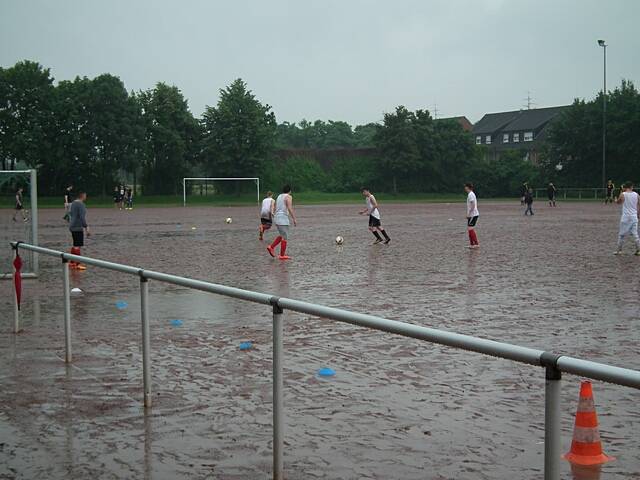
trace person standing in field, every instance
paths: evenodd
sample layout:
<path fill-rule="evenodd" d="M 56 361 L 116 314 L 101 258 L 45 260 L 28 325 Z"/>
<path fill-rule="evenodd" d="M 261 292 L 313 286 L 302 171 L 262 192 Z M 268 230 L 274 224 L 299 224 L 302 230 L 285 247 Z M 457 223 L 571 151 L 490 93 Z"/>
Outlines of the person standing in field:
<path fill-rule="evenodd" d="M 465 183 L 464 189 L 467 194 L 467 200 L 466 204 L 467 208 L 467 221 L 468 235 L 471 249 L 479 248 L 479 244 L 475 228 L 479 215 L 477 198 L 474 192 L 474 187 L 472 183 Z"/>
<path fill-rule="evenodd" d="M 273 216 L 275 212 L 275 200 L 272 198 L 274 194 L 270 191 L 268 191 L 265 198 L 263 200 L 261 206 L 260 219 L 261 223 L 259 227 L 259 240 L 263 240 L 265 231 L 270 229 L 272 225 Z"/>
<path fill-rule="evenodd" d="M 70 219 L 69 224 L 69 229 L 71 233 L 73 245 L 71 249 L 71 254 L 77 255 L 81 255 L 81 249 L 84 245 L 84 236 L 90 237 L 90 233 L 86 218 L 86 214 L 87 210 L 84 202 L 86 199 L 86 193 L 82 191 L 79 191 L 76 199 L 71 204 L 69 212 Z M 77 262 L 70 262 L 70 268 L 78 270 L 86 270 L 87 267 Z"/>
<path fill-rule="evenodd" d="M 16 217 L 19 211 L 21 213 L 23 222 L 26 222 L 28 219 L 26 213 L 24 209 L 23 200 L 23 188 L 19 187 L 16 192 L 15 197 L 15 209 L 13 217 L 13 221 L 16 222 Z"/>
<path fill-rule="evenodd" d="M 128 210 L 133 210 L 133 192 L 132 188 L 128 187 L 126 187 L 125 192 L 125 209 Z"/>
<path fill-rule="evenodd" d="M 114 189 L 113 199 L 114 203 L 114 207 L 117 209 L 119 206 L 120 201 L 119 196 L 119 190 L 118 186 L 115 186 Z"/>
<path fill-rule="evenodd" d="M 297 227 L 297 223 L 293 206 L 291 193 L 291 189 L 289 185 L 284 185 L 282 192 L 277 198 L 275 202 L 275 207 L 274 220 L 279 234 L 274 240 L 272 244 L 267 247 L 269 254 L 275 258 L 275 249 L 279 244 L 281 245 L 280 254 L 277 259 L 284 260 L 288 260 L 292 257 L 286 255 L 290 222 L 293 221 L 293 225 Z"/>
<path fill-rule="evenodd" d="M 638 233 L 638 221 L 640 209 L 640 197 L 637 193 L 633 191 L 633 183 L 629 181 L 623 184 L 623 190 L 616 202 L 622 204 L 622 208 L 617 249 L 615 253 L 617 255 L 621 254 L 624 241 L 626 236 L 631 234 L 635 242 L 636 248 L 635 255 L 640 257 L 640 239 Z"/>
<path fill-rule="evenodd" d="M 368 214 L 369 218 L 369 230 L 376 238 L 373 244 L 377 244 L 383 242 L 380 232 L 384 238 L 384 243 L 388 244 L 391 240 L 386 231 L 381 224 L 381 218 L 377 201 L 373 194 L 372 194 L 368 188 L 362 188 L 361 191 L 366 200 L 366 208 L 358 212 L 362 215 Z"/>
<path fill-rule="evenodd" d="M 65 189 L 64 194 L 64 200 L 65 214 L 63 217 L 64 220 L 68 222 L 69 220 L 69 210 L 70 206 L 74 199 L 73 186 L 74 185 L 70 185 Z"/>
<path fill-rule="evenodd" d="M 547 191 L 549 203 L 549 206 L 556 207 L 556 202 L 557 190 L 554 184 L 551 181 L 548 186 Z"/>
<path fill-rule="evenodd" d="M 524 206 L 525 204 L 525 200 L 526 192 L 528 191 L 529 187 L 528 188 L 528 184 L 525 180 L 525 182 L 523 182 L 521 189 L 521 206 Z"/>
<path fill-rule="evenodd" d="M 614 194 L 615 186 L 612 180 L 608 180 L 606 187 L 606 193 L 605 200 L 604 204 L 610 203 L 613 204 L 614 202 Z"/>
<path fill-rule="evenodd" d="M 533 197 L 533 191 L 530 187 L 527 192 L 525 194 L 525 201 L 526 207 L 524 215 L 526 216 L 529 212 L 533 217 L 534 213 L 532 209 Z"/>

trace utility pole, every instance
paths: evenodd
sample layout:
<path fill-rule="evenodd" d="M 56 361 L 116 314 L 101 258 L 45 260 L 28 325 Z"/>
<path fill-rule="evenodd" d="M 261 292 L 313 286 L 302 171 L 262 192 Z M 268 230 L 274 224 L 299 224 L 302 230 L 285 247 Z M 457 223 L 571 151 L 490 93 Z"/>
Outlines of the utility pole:
<path fill-rule="evenodd" d="M 603 188 L 606 188 L 606 111 L 607 101 L 606 78 L 606 48 L 607 46 L 605 40 L 598 40 L 598 45 L 603 48 L 603 107 L 602 130 L 602 184 Z"/>

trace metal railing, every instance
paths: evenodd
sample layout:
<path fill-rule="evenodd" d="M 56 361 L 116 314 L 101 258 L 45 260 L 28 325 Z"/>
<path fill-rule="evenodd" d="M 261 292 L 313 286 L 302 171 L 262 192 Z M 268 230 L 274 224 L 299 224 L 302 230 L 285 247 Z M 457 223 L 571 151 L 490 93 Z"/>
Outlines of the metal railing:
<path fill-rule="evenodd" d="M 556 197 L 558 199 L 604 199 L 606 195 L 606 189 L 597 187 L 590 187 L 586 188 L 557 188 Z M 541 198 L 546 200 L 548 197 L 546 188 L 536 188 L 534 192 L 536 199 Z M 619 192 L 619 188 L 616 187 L 614 194 Z"/>
<path fill-rule="evenodd" d="M 640 389 L 640 371 L 612 366 L 545 351 L 401 322 L 378 317 L 242 289 L 191 279 L 87 257 L 79 256 L 18 242 L 10 242 L 16 253 L 21 249 L 60 258 L 62 262 L 64 309 L 65 359 L 66 363 L 72 362 L 70 297 L 69 280 L 69 262 L 73 261 L 137 276 L 140 280 L 143 380 L 143 401 L 145 407 L 151 407 L 151 372 L 148 287 L 149 279 L 269 306 L 272 310 L 273 348 L 273 478 L 279 480 L 283 478 L 284 466 L 283 353 L 283 312 L 288 310 L 434 343 L 545 368 L 545 437 L 544 480 L 560 480 L 560 389 L 562 372 L 633 388 Z M 19 313 L 16 300 L 14 327 L 15 332 L 19 332 Z"/>

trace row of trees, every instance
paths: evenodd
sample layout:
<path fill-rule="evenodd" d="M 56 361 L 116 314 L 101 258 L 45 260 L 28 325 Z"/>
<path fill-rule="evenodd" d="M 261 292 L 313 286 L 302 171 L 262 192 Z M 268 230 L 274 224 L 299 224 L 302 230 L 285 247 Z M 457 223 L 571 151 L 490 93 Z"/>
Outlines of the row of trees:
<path fill-rule="evenodd" d="M 453 120 L 434 120 L 427 110 L 410 111 L 402 106 L 385 115 L 382 123 L 354 127 L 343 121 L 278 123 L 270 106 L 259 101 L 240 78 L 221 91 L 216 105 L 207 107 L 201 118 L 194 118 L 179 88 L 161 83 L 146 91 L 128 92 L 119 77 L 107 74 L 91 79 L 84 77 L 55 84 L 49 70 L 34 62 L 24 61 L 6 69 L 0 68 L 0 159 L 3 169 L 14 169 L 18 161 L 40 170 L 43 194 L 58 194 L 69 181 L 95 194 L 107 194 L 116 182 L 125 179 L 143 187 L 144 194 L 176 194 L 184 176 L 258 176 L 266 180 L 267 187 L 276 188 L 279 183 L 290 182 L 299 188 L 329 191 L 347 191 L 365 183 L 386 191 L 457 191 L 462 181 L 472 180 L 487 194 L 500 195 L 511 194 L 523 180 L 554 178 L 563 185 L 598 185 L 600 181 L 601 95 L 590 101 L 579 100 L 552 125 L 540 166 L 524 161 L 520 152 L 502 155 L 500 161 L 486 161 L 470 135 Z M 640 165 L 640 96 L 632 83 L 626 82 L 608 95 L 608 170 L 615 179 L 632 178 Z M 344 156 L 321 166 L 313 157 L 278 156 L 279 151 L 348 149 L 371 147 L 367 156 Z M 554 168 L 560 161 L 565 167 L 559 177 Z"/>

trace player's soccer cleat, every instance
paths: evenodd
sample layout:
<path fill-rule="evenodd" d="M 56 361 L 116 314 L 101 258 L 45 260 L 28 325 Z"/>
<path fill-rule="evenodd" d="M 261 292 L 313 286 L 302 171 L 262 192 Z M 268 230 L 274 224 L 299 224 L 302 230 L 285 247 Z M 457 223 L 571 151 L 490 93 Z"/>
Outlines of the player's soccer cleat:
<path fill-rule="evenodd" d="M 270 244 L 267 248 L 267 250 L 271 256 L 275 258 L 276 256 L 274 250 L 274 249 Z"/>
<path fill-rule="evenodd" d="M 373 246 L 374 245 L 378 244 L 382 242 L 382 239 L 377 239 L 373 242 Z"/>
<path fill-rule="evenodd" d="M 633 254 L 636 256 L 640 256 L 640 249 L 639 249 Z"/>
<path fill-rule="evenodd" d="M 85 265 L 79 264 L 74 268 L 77 270 L 83 271 L 87 269 L 87 267 Z"/>
<path fill-rule="evenodd" d="M 279 255 L 278 258 L 280 260 L 287 260 L 291 259 L 291 257 L 287 255 Z"/>
<path fill-rule="evenodd" d="M 390 238 L 386 240 L 385 239 L 384 244 L 389 244 L 391 240 Z"/>
<path fill-rule="evenodd" d="M 622 250 L 616 250 L 614 253 L 614 255 L 620 255 L 622 254 Z"/>

